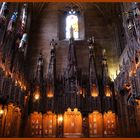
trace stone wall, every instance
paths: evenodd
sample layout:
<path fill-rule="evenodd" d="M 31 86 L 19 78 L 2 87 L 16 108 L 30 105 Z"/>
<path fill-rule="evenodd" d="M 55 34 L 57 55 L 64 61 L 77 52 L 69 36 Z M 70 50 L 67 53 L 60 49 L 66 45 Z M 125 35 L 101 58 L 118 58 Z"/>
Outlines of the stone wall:
<path fill-rule="evenodd" d="M 115 23 L 112 23 L 108 21 L 107 17 L 108 13 L 105 14 L 103 13 L 104 9 L 102 8 L 98 8 L 104 3 L 98 4 L 100 3 L 75 3 L 81 8 L 81 12 L 83 16 L 81 21 L 85 21 L 82 24 L 83 29 L 82 30 L 84 34 L 82 37 L 82 40 L 80 40 L 76 41 L 76 50 L 78 66 L 85 72 L 88 72 L 88 51 L 87 44 L 86 40 L 88 37 L 95 36 L 95 52 L 97 68 L 99 69 L 98 73 L 100 74 L 101 64 L 101 58 L 102 48 L 106 49 L 108 59 L 109 71 L 112 74 L 116 73 L 115 72 L 116 67 L 118 67 L 119 45 L 117 38 L 117 28 Z M 37 21 L 31 27 L 30 41 L 27 60 L 28 60 L 27 68 L 28 73 L 31 75 L 35 69 L 35 67 L 36 61 L 40 51 L 42 51 L 45 61 L 44 70 L 46 74 L 50 55 L 49 56 L 50 51 L 50 47 L 49 44 L 52 38 L 56 40 L 58 44 L 56 50 L 56 63 L 57 73 L 63 73 L 63 71 L 66 65 L 67 56 L 68 48 L 68 41 L 66 40 L 59 40 L 59 36 L 61 32 L 64 32 L 65 28 L 65 26 L 63 31 L 60 27 L 60 24 L 64 23 L 64 21 L 61 21 L 60 14 L 63 10 L 69 3 L 48 3 L 47 6 L 43 10 Z M 111 2 L 109 5 L 108 3 L 108 8 L 112 6 Z M 84 35 L 86 39 L 83 39 Z"/>

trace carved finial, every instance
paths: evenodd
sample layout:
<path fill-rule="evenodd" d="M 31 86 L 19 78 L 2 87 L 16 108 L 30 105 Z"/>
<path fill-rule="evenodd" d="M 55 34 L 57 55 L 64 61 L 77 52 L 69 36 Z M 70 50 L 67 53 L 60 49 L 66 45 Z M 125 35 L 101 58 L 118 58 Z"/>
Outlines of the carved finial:
<path fill-rule="evenodd" d="M 102 64 L 106 65 L 107 64 L 106 51 L 104 48 L 102 51 Z"/>
<path fill-rule="evenodd" d="M 94 37 L 93 35 L 90 39 L 89 37 L 89 42 L 92 44 L 94 44 Z"/>
<path fill-rule="evenodd" d="M 50 43 L 51 49 L 54 49 L 57 44 L 53 38 L 52 41 Z"/>
<path fill-rule="evenodd" d="M 93 48 L 93 46 L 95 39 L 94 41 L 94 36 L 90 37 L 87 41 L 89 45 L 89 49 Z"/>
<path fill-rule="evenodd" d="M 23 6 L 26 7 L 29 5 L 26 3 L 25 2 Z"/>
<path fill-rule="evenodd" d="M 71 25 L 70 32 L 70 38 L 74 38 L 73 35 L 73 27 Z"/>
<path fill-rule="evenodd" d="M 119 71 L 122 72 L 123 70 L 123 66 L 119 64 Z"/>
<path fill-rule="evenodd" d="M 95 40 L 94 36 L 91 37 L 91 38 L 91 39 L 94 44 Z"/>
<path fill-rule="evenodd" d="M 102 55 L 105 56 L 106 54 L 106 50 L 104 48 L 102 51 Z"/>
<path fill-rule="evenodd" d="M 125 65 L 125 59 L 123 57 L 122 64 L 124 67 Z"/>
<path fill-rule="evenodd" d="M 43 58 L 42 53 L 41 51 L 38 58 L 38 62 L 37 62 L 40 67 L 43 63 Z"/>
<path fill-rule="evenodd" d="M 116 70 L 116 77 L 118 74 L 118 70 Z"/>

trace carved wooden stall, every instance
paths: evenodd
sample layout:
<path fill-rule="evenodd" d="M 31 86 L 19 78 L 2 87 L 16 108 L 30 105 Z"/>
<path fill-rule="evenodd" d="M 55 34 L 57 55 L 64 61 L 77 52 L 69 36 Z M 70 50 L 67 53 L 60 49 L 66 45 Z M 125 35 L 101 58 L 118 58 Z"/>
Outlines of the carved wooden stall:
<path fill-rule="evenodd" d="M 139 116 L 139 111 L 136 110 L 139 108 L 139 59 L 139 52 L 140 48 L 139 39 L 139 3 L 134 3 L 131 5 L 127 5 L 130 6 L 129 8 L 125 5 L 124 4 L 124 9 L 131 12 L 132 13 L 127 12 L 123 17 L 123 20 L 124 24 L 127 20 L 127 23 L 124 28 L 125 29 L 126 39 L 126 45 L 124 50 L 121 56 L 120 63 L 119 73 L 116 78 L 114 82 L 115 84 L 115 90 L 117 94 L 117 105 L 118 103 L 119 107 L 122 111 L 118 112 L 118 118 L 121 125 L 120 130 L 120 135 L 125 136 L 139 136 L 139 126 L 136 124 L 139 124 L 139 119 L 135 116 Z M 134 8 L 136 9 L 132 10 L 130 8 L 131 7 L 136 7 Z"/>
<path fill-rule="evenodd" d="M 74 110 L 71 110 L 69 107 L 66 112 L 64 114 L 64 137 L 82 137 L 82 115 L 78 110 L 76 107 Z"/>
<path fill-rule="evenodd" d="M 50 112 L 47 112 L 47 113 L 43 115 L 43 137 L 56 137 L 56 131 L 57 121 L 57 117 L 54 113 Z"/>
<path fill-rule="evenodd" d="M 97 68 L 96 66 L 96 62 L 95 45 L 100 46 L 99 42 L 96 43 L 93 36 L 88 39 L 87 42 L 84 40 L 80 41 L 79 35 L 83 40 L 84 35 L 80 35 L 83 31 L 79 31 L 82 26 L 78 23 L 81 19 L 83 23 L 83 15 L 84 15 L 77 4 L 71 3 L 66 7 L 68 10 L 61 10 L 61 14 L 64 12 L 65 17 L 69 16 L 66 22 L 69 26 L 68 20 L 70 17 L 75 19 L 74 23 L 66 29 L 66 40 L 58 40 L 59 46 L 53 38 L 48 46 L 50 46 L 49 58 L 47 70 L 47 74 L 43 71 L 46 67 L 45 50 L 41 50 L 38 55 L 35 72 L 32 72 L 31 77 L 27 77 L 25 70 L 28 46 L 28 38 L 31 19 L 33 25 L 41 23 L 37 21 L 40 16 L 41 11 L 45 5 L 44 3 L 38 4 L 18 3 L 11 5 L 11 3 L 4 2 L 0 4 L 0 137 L 18 137 L 22 135 L 22 137 L 88 137 L 114 137 L 121 136 L 125 137 L 132 136 L 140 136 L 140 118 L 140 47 L 140 17 L 140 7 L 138 3 L 134 3 L 128 4 L 129 8 L 135 6 L 134 10 L 125 12 L 121 16 L 125 26 L 124 27 L 126 39 L 125 49 L 123 51 L 120 58 L 120 67 L 115 79 L 111 80 L 109 73 L 107 58 L 105 49 L 103 50 L 101 64 L 99 63 Z M 89 58 L 87 58 L 88 72 L 83 71 L 77 60 L 77 49 L 76 48 L 77 42 L 83 43 L 88 46 Z M 60 74 L 57 73 L 56 62 L 57 54 L 56 52 L 62 44 L 68 48 L 67 57 L 65 66 L 61 66 L 64 71 Z M 35 5 L 41 9 L 35 21 L 34 9 L 32 9 Z M 96 3 L 93 7 L 98 7 L 97 9 L 101 9 Z M 101 68 L 101 74 L 98 73 L 100 64 Z M 84 34 L 88 34 L 89 30 L 87 29 Z M 66 53 L 64 47 L 62 53 Z M 124 8 L 129 9 L 125 4 Z M 56 36 L 60 39 L 64 38 Z M 89 5 L 89 9 L 92 10 L 92 9 Z M 85 8 L 86 14 L 88 13 Z M 87 54 L 86 52 L 81 55 Z M 78 20 L 78 14 L 80 18 Z M 98 37 L 97 40 L 101 40 Z"/>
<path fill-rule="evenodd" d="M 101 113 L 97 111 L 93 111 L 93 112 L 89 114 L 89 136 L 92 137 L 102 137 L 103 135 L 103 118 L 102 113 Z"/>

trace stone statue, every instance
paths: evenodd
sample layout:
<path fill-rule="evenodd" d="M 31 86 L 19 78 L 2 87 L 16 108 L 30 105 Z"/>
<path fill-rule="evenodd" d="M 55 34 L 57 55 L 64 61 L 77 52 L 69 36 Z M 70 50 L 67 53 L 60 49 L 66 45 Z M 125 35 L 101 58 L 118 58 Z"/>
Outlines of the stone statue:
<path fill-rule="evenodd" d="M 93 46 L 95 39 L 94 41 L 94 36 L 93 36 L 87 40 L 89 44 L 89 49 L 93 48 Z"/>
<path fill-rule="evenodd" d="M 27 4 L 24 4 L 23 6 L 21 18 L 21 23 L 23 28 L 25 28 L 26 23 L 27 19 Z"/>
<path fill-rule="evenodd" d="M 57 44 L 53 38 L 52 41 L 50 43 L 51 49 L 54 49 Z"/>
<path fill-rule="evenodd" d="M 12 32 L 13 30 L 14 25 L 17 19 L 18 12 L 14 12 L 8 24 L 7 31 Z"/>
<path fill-rule="evenodd" d="M 24 49 L 25 45 L 27 42 L 27 36 L 28 38 L 27 33 L 24 33 L 21 40 L 19 45 L 19 49 Z"/>
<path fill-rule="evenodd" d="M 8 7 L 7 6 L 7 2 L 3 2 L 0 10 L 0 18 L 6 18 L 7 14 Z"/>
<path fill-rule="evenodd" d="M 43 60 L 42 53 L 40 52 L 37 63 L 38 67 L 42 66 L 43 64 Z"/>
<path fill-rule="evenodd" d="M 102 62 L 104 65 L 108 65 L 107 64 L 106 51 L 104 48 L 102 51 Z"/>

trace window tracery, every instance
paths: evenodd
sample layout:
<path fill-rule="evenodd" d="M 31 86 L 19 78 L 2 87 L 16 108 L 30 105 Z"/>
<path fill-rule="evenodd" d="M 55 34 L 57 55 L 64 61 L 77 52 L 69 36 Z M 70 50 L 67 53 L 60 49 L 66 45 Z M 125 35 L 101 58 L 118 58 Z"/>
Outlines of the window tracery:
<path fill-rule="evenodd" d="M 78 26 L 79 28 L 78 23 L 78 16 L 74 13 L 77 13 L 72 9 L 73 10 L 69 11 L 69 13 L 66 18 L 66 38 L 69 39 L 70 37 L 70 30 L 72 26 L 73 30 L 73 35 L 75 39 L 78 39 L 79 37 L 79 31 Z"/>

